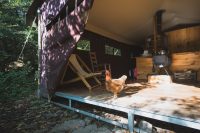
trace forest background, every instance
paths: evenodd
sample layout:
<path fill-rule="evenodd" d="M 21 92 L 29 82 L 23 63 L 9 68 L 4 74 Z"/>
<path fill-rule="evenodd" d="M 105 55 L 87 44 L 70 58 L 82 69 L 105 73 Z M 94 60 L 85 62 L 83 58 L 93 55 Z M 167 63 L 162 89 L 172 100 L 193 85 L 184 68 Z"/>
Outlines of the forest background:
<path fill-rule="evenodd" d="M 34 93 L 37 89 L 38 66 L 37 43 L 37 26 L 33 24 L 33 27 L 26 25 L 26 15 L 28 8 L 33 0 L 0 0 L 0 93 L 0 101 L 2 102 L 15 100 L 22 99 Z"/>

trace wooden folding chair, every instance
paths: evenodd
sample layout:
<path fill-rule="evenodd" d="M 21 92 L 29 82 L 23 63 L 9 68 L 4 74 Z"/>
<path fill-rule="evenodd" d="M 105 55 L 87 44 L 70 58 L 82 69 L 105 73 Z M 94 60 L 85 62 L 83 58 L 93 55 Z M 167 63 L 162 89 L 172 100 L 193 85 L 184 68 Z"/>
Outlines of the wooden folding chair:
<path fill-rule="evenodd" d="M 69 66 L 72 70 L 73 72 L 77 74 L 78 77 L 67 81 L 64 81 L 64 75 L 61 81 L 61 84 L 67 84 L 82 80 L 82 81 L 89 90 L 90 92 L 92 89 L 93 88 L 101 85 L 101 83 L 97 78 L 96 76 L 101 75 L 101 73 L 92 73 L 92 72 L 85 63 L 78 55 L 72 54 L 69 59 L 68 65 L 66 66 Z M 87 80 L 89 78 L 93 78 L 96 82 L 97 84 L 93 86 L 91 86 Z M 66 67 L 64 74 L 65 74 L 67 69 Z"/>

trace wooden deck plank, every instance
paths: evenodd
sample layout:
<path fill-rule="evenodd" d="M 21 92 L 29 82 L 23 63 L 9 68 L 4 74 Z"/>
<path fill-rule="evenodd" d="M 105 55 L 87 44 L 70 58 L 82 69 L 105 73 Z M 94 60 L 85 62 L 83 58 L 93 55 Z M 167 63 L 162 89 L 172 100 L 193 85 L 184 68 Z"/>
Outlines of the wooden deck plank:
<path fill-rule="evenodd" d="M 75 96 L 78 96 L 84 99 L 90 100 L 98 102 L 103 103 L 120 106 L 122 107 L 131 109 L 131 108 L 140 110 L 161 115 L 177 117 L 183 119 L 200 123 L 200 87 L 198 86 L 191 85 L 175 84 L 177 83 L 158 85 L 150 85 L 146 83 L 135 83 L 133 84 L 129 84 L 129 88 L 128 88 L 121 93 L 117 99 L 113 99 L 113 94 L 107 92 L 105 88 L 101 87 L 93 89 L 92 94 L 93 95 L 89 95 L 89 93 L 87 89 L 83 88 L 77 88 L 65 89 L 65 93 L 68 94 Z"/>

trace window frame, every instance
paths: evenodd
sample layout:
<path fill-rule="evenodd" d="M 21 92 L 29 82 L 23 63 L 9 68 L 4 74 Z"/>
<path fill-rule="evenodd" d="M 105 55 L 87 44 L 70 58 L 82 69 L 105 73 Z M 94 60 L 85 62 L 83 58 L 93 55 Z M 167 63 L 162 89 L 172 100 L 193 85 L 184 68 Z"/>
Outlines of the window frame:
<path fill-rule="evenodd" d="M 122 56 L 121 51 L 121 49 L 111 46 L 107 44 L 106 44 L 104 48 L 105 48 L 105 54 L 108 55 L 118 56 Z M 118 51 L 118 53 L 114 52 L 117 51 Z"/>
<path fill-rule="evenodd" d="M 76 49 L 81 51 L 90 52 L 91 50 L 91 41 L 87 39 L 81 39 L 77 42 Z M 81 46 L 84 48 L 80 48 L 82 47 L 78 45 L 84 45 L 86 46 Z M 83 42 L 82 44 L 80 43 Z M 87 49 L 87 47 L 88 47 L 88 48 Z"/>

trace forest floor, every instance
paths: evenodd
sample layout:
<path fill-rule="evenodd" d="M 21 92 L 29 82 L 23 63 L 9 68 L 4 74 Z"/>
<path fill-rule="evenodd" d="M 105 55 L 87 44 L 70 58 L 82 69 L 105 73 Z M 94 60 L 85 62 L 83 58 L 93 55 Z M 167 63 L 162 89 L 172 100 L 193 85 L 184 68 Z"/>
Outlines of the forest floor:
<path fill-rule="evenodd" d="M 34 95 L 30 95 L 30 96 L 20 100 L 17 100 L 0 102 L 0 132 L 3 133 L 114 133 L 127 133 L 128 131 L 114 126 L 109 124 L 98 121 L 92 118 L 86 117 L 82 115 L 65 109 L 57 106 L 51 103 L 44 99 L 39 99 Z"/>
<path fill-rule="evenodd" d="M 47 99 L 41 98 L 36 97 L 37 85 L 37 80 L 34 78 L 35 74 L 31 73 L 33 69 L 30 65 L 26 65 L 21 68 L 15 69 L 5 72 L 0 72 L 0 133 L 114 133 L 112 132 L 121 133 L 125 133 L 128 131 L 103 122 L 102 122 L 92 118 L 84 116 L 80 114 L 60 107 L 50 102 L 49 103 Z"/>

